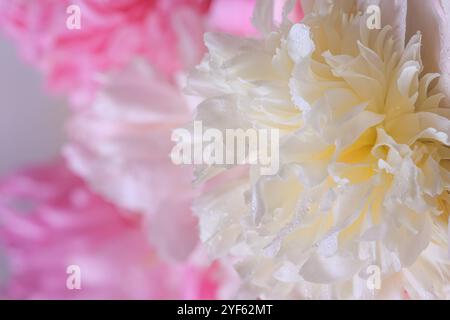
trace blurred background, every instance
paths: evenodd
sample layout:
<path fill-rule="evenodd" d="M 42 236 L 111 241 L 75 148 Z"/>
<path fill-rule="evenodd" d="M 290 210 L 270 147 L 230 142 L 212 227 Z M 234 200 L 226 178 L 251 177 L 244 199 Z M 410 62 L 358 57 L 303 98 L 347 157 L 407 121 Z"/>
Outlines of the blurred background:
<path fill-rule="evenodd" d="M 2 102 L 0 106 L 0 177 L 11 171 L 33 164 L 39 164 L 50 160 L 56 156 L 65 139 L 64 128 L 64 123 L 68 115 L 67 108 L 62 98 L 47 95 L 42 77 L 37 70 L 31 67 L 21 59 L 11 41 L 0 34 L 0 95 Z"/>

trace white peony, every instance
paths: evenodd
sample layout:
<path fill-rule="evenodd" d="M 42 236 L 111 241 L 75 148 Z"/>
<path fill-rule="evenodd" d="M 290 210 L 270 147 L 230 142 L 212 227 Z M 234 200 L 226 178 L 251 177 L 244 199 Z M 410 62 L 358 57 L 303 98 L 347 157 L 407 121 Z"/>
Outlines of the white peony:
<path fill-rule="evenodd" d="M 195 210 L 200 219 L 201 238 L 215 256 L 230 254 L 240 257 L 236 267 L 251 290 L 262 298 L 450 298 L 450 262 L 447 255 L 447 231 L 450 200 L 450 109 L 441 106 L 444 95 L 434 83 L 440 74 L 425 73 L 421 58 L 421 33 L 415 33 L 405 44 L 407 1 L 380 1 L 383 26 L 380 30 L 367 28 L 367 14 L 361 14 L 371 1 L 335 1 L 317 0 L 313 6 L 309 0 L 304 3 L 305 16 L 301 23 L 292 23 L 286 18 L 294 1 L 286 3 L 283 22 L 274 27 L 271 1 L 259 1 L 254 14 L 254 25 L 263 33 L 260 39 L 244 39 L 222 34 L 207 34 L 204 39 L 209 52 L 190 79 L 189 90 L 205 100 L 198 106 L 196 120 L 202 120 L 205 126 L 217 128 L 278 128 L 282 134 L 280 150 L 281 169 L 276 176 L 260 176 L 257 165 L 250 166 L 248 177 L 234 181 L 197 201 Z M 229 168 L 214 166 L 196 168 L 199 178 L 211 177 Z M 373 267 L 381 271 L 381 289 L 370 287 Z"/>

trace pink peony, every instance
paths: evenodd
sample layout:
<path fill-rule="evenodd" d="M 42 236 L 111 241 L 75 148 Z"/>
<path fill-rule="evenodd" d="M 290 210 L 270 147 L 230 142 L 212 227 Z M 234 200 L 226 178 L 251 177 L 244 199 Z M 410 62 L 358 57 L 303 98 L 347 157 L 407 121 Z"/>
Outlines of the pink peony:
<path fill-rule="evenodd" d="M 22 55 L 30 62 L 39 67 L 46 77 L 50 88 L 60 92 L 69 93 L 73 104 L 78 105 L 88 103 L 96 87 L 96 75 L 105 71 L 123 66 L 136 56 L 142 56 L 152 63 L 161 73 L 168 77 L 178 70 L 195 65 L 203 52 L 202 38 L 204 21 L 202 17 L 207 13 L 210 0 L 172 0 L 168 1 L 144 0 L 33 0 L 0 0 L 0 27 L 18 43 Z M 80 29 L 70 29 L 65 25 L 70 15 L 66 10 L 70 5 L 77 5 L 80 9 Z"/>
<path fill-rule="evenodd" d="M 172 129 L 187 122 L 191 117 L 191 111 L 180 90 L 162 78 L 145 62 L 139 61 L 118 72 L 114 72 L 104 79 L 102 87 L 98 92 L 91 108 L 75 113 L 68 126 L 70 142 L 66 147 L 64 153 L 72 169 L 88 181 L 92 188 L 123 208 L 146 214 L 145 222 L 149 223 L 150 239 L 163 256 L 179 260 L 187 257 L 197 244 L 198 240 L 196 220 L 191 213 L 191 203 L 194 193 L 191 183 L 192 179 L 191 168 L 173 165 L 169 156 L 173 143 L 171 139 Z"/>
<path fill-rule="evenodd" d="M 140 227 L 141 221 L 135 216 L 128 216 L 123 212 L 90 191 L 85 184 L 68 170 L 62 161 L 53 164 L 24 171 L 4 179 L 0 184 L 0 245 L 7 258 L 7 273 L 0 263 L 0 273 L 6 281 L 0 282 L 0 298 L 15 299 L 200 299 L 211 299 L 229 297 L 233 277 L 226 267 L 217 261 L 209 265 L 198 251 L 191 255 L 189 261 L 183 264 L 171 264 L 162 261 L 148 243 Z M 74 265 L 80 267 L 80 290 L 67 288 L 67 268 Z"/>
<path fill-rule="evenodd" d="M 18 44 L 21 53 L 27 61 L 35 65 L 44 73 L 49 88 L 54 91 L 68 94 L 73 106 L 88 105 L 98 85 L 98 75 L 113 69 L 121 68 L 137 56 L 145 58 L 161 73 L 170 78 L 178 71 L 191 68 L 199 61 L 204 51 L 203 40 L 203 33 L 208 30 L 229 32 L 236 34 L 251 34 L 255 32 L 250 21 L 255 0 L 60 0 L 56 1 L 52 0 L 0 0 L 0 28 Z M 72 11 L 66 11 L 72 5 L 76 5 L 80 10 L 80 29 L 68 29 L 67 20 L 71 21 Z M 276 11 L 280 13 L 284 0 L 276 0 Z M 297 10 L 296 14 L 301 15 L 301 10 Z"/>

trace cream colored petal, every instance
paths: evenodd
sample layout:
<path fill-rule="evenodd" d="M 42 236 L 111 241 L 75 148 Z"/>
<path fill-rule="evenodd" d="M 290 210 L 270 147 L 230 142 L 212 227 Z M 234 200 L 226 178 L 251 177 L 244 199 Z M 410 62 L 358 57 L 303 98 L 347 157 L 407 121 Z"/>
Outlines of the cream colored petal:
<path fill-rule="evenodd" d="M 252 19 L 253 24 L 257 30 L 264 34 L 270 33 L 274 28 L 274 0 L 257 0 L 254 11 Z"/>
<path fill-rule="evenodd" d="M 358 5 L 361 11 L 365 12 L 370 5 L 375 5 L 379 6 L 381 14 L 381 22 L 382 26 L 390 25 L 392 27 L 397 47 L 399 48 L 403 48 L 405 41 L 406 26 L 407 8 L 407 0 L 358 0 Z"/>
<path fill-rule="evenodd" d="M 450 13 L 450 2 L 446 0 L 408 0 L 407 35 L 410 36 L 418 31 L 422 32 L 423 36 L 422 57 L 426 72 L 437 72 L 441 73 L 441 78 L 439 86 L 442 92 L 445 93 L 447 98 L 445 104 L 446 106 L 450 106 Z"/>

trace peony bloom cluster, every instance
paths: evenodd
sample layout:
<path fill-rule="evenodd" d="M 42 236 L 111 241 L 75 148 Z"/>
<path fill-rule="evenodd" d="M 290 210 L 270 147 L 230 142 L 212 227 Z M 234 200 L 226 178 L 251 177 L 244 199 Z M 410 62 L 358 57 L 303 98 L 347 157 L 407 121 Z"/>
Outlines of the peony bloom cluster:
<path fill-rule="evenodd" d="M 186 65 L 169 79 L 159 71 L 165 66 L 163 62 L 136 59 L 119 69 L 105 73 L 98 80 L 98 87 L 88 107 L 74 113 L 68 125 L 68 133 L 70 140 L 63 152 L 72 170 L 88 181 L 94 190 L 116 204 L 131 211 L 142 213 L 146 216 L 144 228 L 148 230 L 150 235 L 149 239 L 159 253 L 169 259 L 182 260 L 188 256 L 198 243 L 198 234 L 197 221 L 191 211 L 192 200 L 196 193 L 191 186 L 192 168 L 175 166 L 168 156 L 173 145 L 171 138 L 172 130 L 192 119 L 193 104 L 182 92 L 184 73 L 190 66 Z M 255 32 L 250 26 L 252 1 L 227 1 L 217 0 L 212 2 L 206 17 L 206 28 L 213 30 L 227 31 L 237 34 L 250 34 Z M 179 60 L 181 66 L 184 56 L 192 57 L 194 63 L 198 63 L 204 50 L 203 41 L 191 41 L 187 38 L 181 38 L 185 41 L 189 40 L 189 45 L 184 45 L 177 55 L 172 52 L 166 52 L 171 61 Z M 234 24 L 229 24 L 230 16 L 238 14 Z M 158 48 L 161 54 L 170 48 Z M 190 25 L 186 25 L 187 30 L 197 29 Z M 282 1 L 277 1 L 277 7 L 281 8 Z"/>
<path fill-rule="evenodd" d="M 191 75 L 189 90 L 204 99 L 197 109 L 196 119 L 209 128 L 276 129 L 281 133 L 279 154 L 281 170 L 274 176 L 262 176 L 257 165 L 251 165 L 247 177 L 232 182 L 201 198 L 194 208 L 200 220 L 201 238 L 215 257 L 230 253 L 239 258 L 236 268 L 249 287 L 260 297 L 313 298 L 450 298 L 450 263 L 448 259 L 448 224 L 450 203 L 450 105 L 444 107 L 443 98 L 449 98 L 450 90 L 441 82 L 437 85 L 439 73 L 425 73 L 421 54 L 422 35 L 406 24 L 408 5 L 406 1 L 374 1 L 381 6 L 382 28 L 369 28 L 367 8 L 373 1 L 320 0 L 304 2 L 305 18 L 299 23 L 292 23 L 287 16 L 296 1 L 288 1 L 283 12 L 284 20 L 277 26 L 273 21 L 273 1 L 259 1 L 254 14 L 254 23 L 262 35 L 258 38 L 242 38 L 221 34 L 207 34 L 205 38 L 208 54 Z M 198 179 L 208 178 L 230 168 L 222 165 L 198 166 L 196 173 Z M 440 60 L 448 59 L 448 36 L 441 28 Z M 374 270 L 380 273 L 381 289 L 369 285 Z M 440 14 L 450 14 L 449 6 L 440 7 Z M 439 62 L 440 70 L 447 78 L 445 63 Z M 436 10 L 436 3 L 431 2 L 426 5 L 430 11 Z"/>
<path fill-rule="evenodd" d="M 31 169 L 7 177 L 0 184 L 0 249 L 7 259 L 0 259 L 0 297 L 11 299 L 204 299 L 229 298 L 235 288 L 236 280 L 230 269 L 218 261 L 210 264 L 200 251 L 194 252 L 186 263 L 169 263 L 162 260 L 148 243 L 140 225 L 141 220 L 134 216 L 126 216 L 123 212 L 90 191 L 86 184 L 68 170 L 62 160 L 52 164 Z M 78 268 L 80 289 L 73 289 L 68 282 L 71 266 Z"/>
<path fill-rule="evenodd" d="M 254 0 L 234 3 L 235 10 L 241 8 L 237 22 L 230 27 L 227 21 L 214 18 L 228 6 L 227 2 L 198 0 L 150 1 L 135 0 L 111 1 L 82 0 L 78 1 L 5 2 L 0 1 L 1 27 L 18 42 L 25 57 L 42 70 L 52 88 L 69 94 L 72 106 L 84 106 L 75 108 L 68 126 L 69 142 L 64 151 L 70 169 L 85 180 L 93 190 L 121 208 L 106 210 L 103 214 L 124 215 L 123 221 L 140 220 L 133 225 L 139 235 L 140 247 L 151 248 L 152 260 L 159 261 L 161 268 L 171 268 L 174 262 L 180 277 L 172 281 L 182 283 L 182 277 L 190 279 L 189 270 L 197 270 L 191 259 L 198 251 L 197 221 L 190 211 L 194 193 L 191 184 L 192 169 L 173 166 L 168 155 L 172 146 L 170 138 L 172 129 L 190 120 L 192 111 L 178 85 L 184 71 L 199 62 L 204 51 L 202 38 L 205 28 L 249 34 L 253 32 L 248 22 Z M 89 297 L 104 297 L 107 291 L 116 297 L 167 298 L 196 298 L 202 295 L 174 295 L 165 289 L 163 280 L 160 295 L 120 294 L 125 281 Z M 81 29 L 66 29 L 66 7 L 77 4 L 81 11 Z M 102 224 L 90 225 L 86 222 L 86 227 L 76 237 L 95 238 L 95 232 L 102 233 Z M 137 246 L 134 242 L 123 244 L 112 239 L 107 259 L 111 259 L 128 245 Z M 61 237 L 56 249 L 42 248 L 46 251 L 53 250 L 47 258 L 70 245 L 72 235 L 66 234 L 67 238 Z M 134 263 L 139 264 L 148 255 L 147 250 L 135 250 Z M 112 267 L 100 278 L 106 280 L 123 271 Z M 144 276 L 146 267 L 150 276 L 161 277 L 160 268 L 154 273 L 146 264 L 140 271 Z M 28 297 L 41 288 L 24 287 L 22 297 Z M 18 250 L 5 255 L 15 260 L 25 242 L 20 242 Z M 78 250 L 75 254 L 91 256 L 90 248 L 86 246 Z M 37 272 L 33 268 L 39 264 L 38 258 L 30 261 L 30 272 Z M 96 216 L 101 207 L 89 207 L 85 210 Z M 93 260 L 92 265 L 99 263 L 105 268 L 110 261 Z M 186 282 L 188 288 L 198 282 L 194 277 Z M 89 276 L 94 282 L 103 269 Z M 205 258 L 200 273 L 209 269 Z M 65 291 L 57 291 L 53 297 L 64 296 Z M 63 283 L 59 274 L 52 282 Z M 221 296 L 209 293 L 203 297 L 212 298 Z M 53 229 L 47 228 L 40 233 L 51 233 Z M 215 262 L 210 269 L 220 269 Z M 155 283 L 153 289 L 157 291 L 160 284 Z M 49 174 L 50 179 L 63 179 Z M 13 278 L 13 283 L 26 277 Z M 27 275 L 24 285 L 31 281 Z M 127 230 L 118 228 L 118 234 Z"/>
<path fill-rule="evenodd" d="M 77 106 L 89 103 L 97 86 L 97 76 L 105 71 L 125 66 L 137 56 L 143 58 L 156 65 L 160 73 L 169 78 L 176 72 L 197 63 L 203 51 L 201 44 L 205 21 L 204 17 L 209 8 L 210 0 L 173 0 L 169 1 L 139 0 L 78 0 L 74 1 L 64 0 L 59 1 L 49 0 L 30 1 L 26 0 L 0 0 L 0 27 L 18 43 L 22 55 L 43 72 L 51 89 L 69 94 L 72 104 Z M 67 9 L 71 6 L 78 6 L 80 17 L 80 28 L 71 29 L 67 27 L 67 22 L 73 12 Z"/>
<path fill-rule="evenodd" d="M 1 27 L 18 42 L 25 57 L 42 69 L 52 87 L 70 93 L 72 106 L 84 106 L 75 109 L 68 126 L 69 142 L 64 152 L 72 170 L 85 179 L 95 191 L 122 207 L 148 216 L 142 227 L 149 231 L 151 241 L 158 252 L 168 259 L 184 260 L 194 249 L 198 242 L 196 223 L 190 209 L 193 194 L 190 168 L 178 168 L 170 162 L 171 130 L 191 119 L 191 110 L 178 85 L 184 71 L 199 62 L 204 51 L 202 40 L 204 29 L 231 31 L 240 34 L 253 32 L 249 22 L 254 0 L 236 1 L 231 5 L 235 12 L 225 10 L 230 7 L 230 1 L 189 0 L 157 1 L 127 0 L 111 1 L 79 0 L 75 1 L 32 1 L 0 2 Z M 70 4 L 80 7 L 80 29 L 67 29 L 66 24 L 69 14 L 65 11 Z M 235 24 L 228 23 L 231 14 L 237 18 Z"/>

